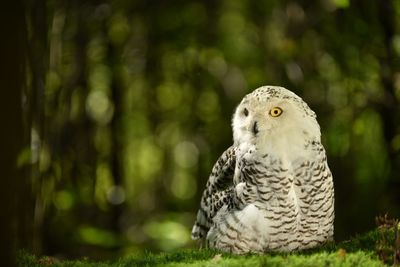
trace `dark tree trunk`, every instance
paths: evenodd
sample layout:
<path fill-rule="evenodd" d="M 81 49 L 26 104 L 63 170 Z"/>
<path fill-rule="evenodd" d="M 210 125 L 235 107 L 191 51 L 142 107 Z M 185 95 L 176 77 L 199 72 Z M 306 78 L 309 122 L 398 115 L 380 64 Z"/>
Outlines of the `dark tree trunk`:
<path fill-rule="evenodd" d="M 32 157 L 38 159 L 31 165 L 31 177 L 34 190 L 36 194 L 34 201 L 30 202 L 34 207 L 34 214 L 30 221 L 33 228 L 33 249 L 36 253 L 40 253 L 42 249 L 42 229 L 44 214 L 44 204 L 40 189 L 43 182 L 43 176 L 39 170 L 39 153 L 45 139 L 45 119 L 44 115 L 45 99 L 45 79 L 47 68 L 48 60 L 47 24 L 46 0 L 32 0 L 26 2 L 28 5 L 27 15 L 29 27 L 29 41 L 27 47 L 31 77 L 30 90 L 27 90 L 27 94 L 28 114 L 29 114 L 27 130 L 29 131 L 34 130 L 37 135 L 37 140 L 29 140 L 35 142 L 37 146 L 37 150 L 32 150 Z"/>
<path fill-rule="evenodd" d="M 400 154 L 392 147 L 392 141 L 398 133 L 398 126 L 400 122 L 400 104 L 395 95 L 395 71 L 396 55 L 393 48 L 393 39 L 395 35 L 395 13 L 393 4 L 391 0 L 381 1 L 378 0 L 379 19 L 381 24 L 383 38 L 384 52 L 380 59 L 381 72 L 380 74 L 384 92 L 384 99 L 378 110 L 381 116 L 383 126 L 383 130 L 390 167 L 389 179 L 387 184 L 390 195 L 389 197 L 395 198 L 393 203 L 400 203 L 400 178 Z"/>
<path fill-rule="evenodd" d="M 25 19 L 25 10 L 21 0 L 3 2 L 0 14 L 0 33 L 3 38 L 0 44 L 0 78 L 2 87 L 0 91 L 0 120 L 2 125 L 0 133 L 0 145 L 1 149 L 0 158 L 1 173 L 0 178 L 0 257 L 2 266 L 12 266 L 15 262 L 15 255 L 16 249 L 21 243 L 29 241 L 29 235 L 24 229 L 23 222 L 26 214 L 32 214 L 24 201 L 29 195 L 30 189 L 29 182 L 22 169 L 17 166 L 17 159 L 24 146 L 23 120 L 22 103 L 22 93 L 26 82 L 25 75 L 25 48 L 26 44 Z"/>
<path fill-rule="evenodd" d="M 114 186 L 122 187 L 123 180 L 122 151 L 122 138 L 121 119 L 123 112 L 123 94 L 122 96 L 123 90 L 119 74 L 120 56 L 117 46 L 108 41 L 107 48 L 107 57 L 113 71 L 112 75 L 111 90 L 111 96 L 114 106 L 114 112 L 111 124 L 111 139 L 112 149 L 109 156 L 110 158 L 111 170 Z M 112 207 L 112 228 L 118 234 L 120 231 L 119 221 L 122 213 L 122 203 L 120 204 L 115 203 Z M 104 25 L 104 34 L 106 34 L 106 25 Z"/>

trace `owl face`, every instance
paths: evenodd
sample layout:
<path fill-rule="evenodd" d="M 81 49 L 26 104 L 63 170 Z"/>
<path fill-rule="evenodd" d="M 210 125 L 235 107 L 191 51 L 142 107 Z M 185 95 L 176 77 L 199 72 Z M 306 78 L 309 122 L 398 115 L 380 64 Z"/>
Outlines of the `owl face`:
<path fill-rule="evenodd" d="M 237 108 L 233 118 L 233 123 L 234 143 L 238 145 L 245 142 L 255 143 L 266 142 L 270 142 L 277 139 L 282 140 L 292 140 L 304 137 L 315 138 L 320 138 L 320 131 L 315 114 L 302 99 L 290 91 L 282 87 L 270 86 L 265 86 L 257 89 L 251 93 L 245 96 Z"/>

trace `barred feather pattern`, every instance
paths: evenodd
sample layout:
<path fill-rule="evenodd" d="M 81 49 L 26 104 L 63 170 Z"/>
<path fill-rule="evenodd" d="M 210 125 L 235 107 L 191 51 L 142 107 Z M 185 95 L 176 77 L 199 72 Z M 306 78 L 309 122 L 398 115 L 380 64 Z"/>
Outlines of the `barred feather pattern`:
<path fill-rule="evenodd" d="M 223 205 L 229 202 L 228 199 L 233 196 L 232 180 L 235 168 L 235 148 L 232 146 L 223 153 L 214 165 L 205 189 L 203 193 L 195 224 L 192 230 L 192 237 L 194 240 L 204 238 L 213 222 L 213 218 Z"/>
<path fill-rule="evenodd" d="M 235 141 L 234 145 L 225 151 L 214 166 L 202 197 L 196 221 L 192 231 L 192 239 L 203 239 L 207 245 L 224 251 L 240 254 L 251 252 L 261 253 L 269 251 L 292 251 L 312 248 L 332 240 L 334 232 L 333 226 L 334 216 L 334 191 L 332 175 L 328 166 L 325 150 L 320 141 L 319 132 L 319 125 L 315 135 L 306 129 L 295 129 L 295 134 L 287 138 L 283 135 L 268 135 L 268 143 L 260 138 L 260 131 L 253 131 L 244 142 Z M 298 104 L 301 109 L 305 109 L 306 117 L 315 120 L 315 115 L 301 99 L 296 96 L 286 94 L 284 90 L 274 88 L 270 91 L 264 88 L 261 93 L 271 97 L 282 99 L 295 98 L 291 103 Z M 284 145 L 269 146 L 269 142 L 276 143 L 283 142 Z M 260 97 L 260 91 L 256 92 L 255 96 Z M 284 128 L 290 133 L 292 128 Z M 238 108 L 238 112 L 246 98 Z M 250 125 L 255 125 L 253 119 Z"/>
<path fill-rule="evenodd" d="M 311 147 L 319 152 L 319 157 L 314 161 L 295 162 L 293 166 L 285 166 L 281 160 L 265 155 L 265 163 L 258 161 L 249 161 L 244 158 L 238 163 L 240 174 L 239 190 L 234 191 L 230 203 L 223 207 L 214 219 L 215 223 L 210 230 L 208 237 L 211 246 L 227 251 L 237 253 L 276 251 L 290 251 L 311 248 L 333 239 L 334 199 L 333 186 L 331 174 L 326 164 L 325 152 L 320 144 L 316 144 Z"/>

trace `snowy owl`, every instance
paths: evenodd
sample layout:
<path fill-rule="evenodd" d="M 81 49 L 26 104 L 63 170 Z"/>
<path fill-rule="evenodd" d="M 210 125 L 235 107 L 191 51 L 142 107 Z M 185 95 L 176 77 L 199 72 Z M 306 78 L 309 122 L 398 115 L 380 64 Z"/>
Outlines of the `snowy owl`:
<path fill-rule="evenodd" d="M 202 239 L 207 246 L 238 254 L 251 252 L 260 253 L 268 251 L 291 251 L 312 248 L 333 239 L 334 203 L 334 191 L 332 175 L 328 166 L 325 151 L 320 138 L 320 128 L 315 114 L 301 98 L 292 92 L 282 87 L 272 86 L 263 86 L 245 96 L 237 108 L 232 120 L 233 134 L 233 145 L 225 151 L 214 165 L 201 200 L 200 206 L 192 232 L 192 239 Z"/>

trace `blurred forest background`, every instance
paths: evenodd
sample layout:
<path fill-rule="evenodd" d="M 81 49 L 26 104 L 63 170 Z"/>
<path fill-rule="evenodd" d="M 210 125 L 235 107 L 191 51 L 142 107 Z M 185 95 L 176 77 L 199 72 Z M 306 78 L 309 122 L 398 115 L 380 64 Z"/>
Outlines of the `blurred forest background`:
<path fill-rule="evenodd" d="M 146 250 L 169 251 L 179 248 L 197 246 L 189 239 L 201 193 L 213 164 L 221 153 L 233 142 L 230 121 L 235 107 L 245 94 L 262 85 L 282 85 L 296 92 L 316 111 L 334 178 L 336 194 L 335 239 L 341 240 L 374 227 L 374 216 L 384 213 L 400 217 L 400 1 L 383 0 L 341 0 L 297 1 L 291 0 L 223 1 L 55 0 L 20 0 L 1 11 L 9 14 L 2 18 L 2 87 L 0 99 L 2 128 L 1 134 L 2 160 L 0 203 L 3 213 L 1 227 L 3 238 L 36 253 L 68 257 L 108 258 Z"/>

